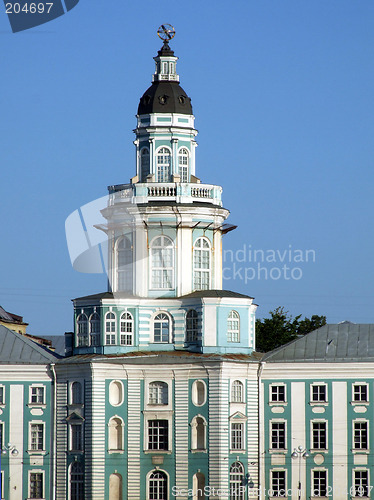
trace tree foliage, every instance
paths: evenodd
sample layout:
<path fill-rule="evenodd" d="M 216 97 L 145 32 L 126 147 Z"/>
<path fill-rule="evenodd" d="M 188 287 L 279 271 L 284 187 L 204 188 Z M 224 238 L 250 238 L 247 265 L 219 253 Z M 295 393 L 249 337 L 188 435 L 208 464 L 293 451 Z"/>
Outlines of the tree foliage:
<path fill-rule="evenodd" d="M 320 327 L 326 324 L 326 316 L 322 316 L 314 315 L 310 318 L 305 317 L 302 321 L 300 314 L 294 318 L 282 307 L 277 307 L 274 311 L 270 311 L 270 318 L 256 319 L 256 351 L 263 352 L 267 352 L 287 343 Z"/>

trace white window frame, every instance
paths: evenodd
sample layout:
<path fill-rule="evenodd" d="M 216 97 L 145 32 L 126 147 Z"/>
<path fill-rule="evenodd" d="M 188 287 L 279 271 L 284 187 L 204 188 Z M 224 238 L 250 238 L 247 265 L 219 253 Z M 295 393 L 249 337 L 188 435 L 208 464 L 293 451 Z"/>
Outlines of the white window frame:
<path fill-rule="evenodd" d="M 178 151 L 178 173 L 180 176 L 180 182 L 183 183 L 188 183 L 189 181 L 189 172 L 190 154 L 189 150 L 185 147 L 181 147 Z"/>
<path fill-rule="evenodd" d="M 191 308 L 186 312 L 186 316 L 185 320 L 186 324 L 186 334 L 185 343 L 194 343 L 198 342 L 199 332 L 199 314 L 195 309 Z"/>
<path fill-rule="evenodd" d="M 139 154 L 140 160 L 139 179 L 142 183 L 146 182 L 147 175 L 149 175 L 151 171 L 150 166 L 150 149 L 146 146 L 141 148 Z M 147 165 L 143 165 L 143 159 L 144 157 L 148 157 L 148 163 Z M 145 176 L 144 167 L 148 166 L 148 172 Z"/>
<path fill-rule="evenodd" d="M 355 467 L 352 471 L 352 498 L 370 498 L 371 492 L 373 492 L 373 488 L 370 483 L 370 468 L 360 467 Z M 356 493 L 356 473 L 363 473 L 361 472 L 366 472 L 367 476 L 367 483 L 368 495 L 360 495 L 360 493 L 364 493 L 359 491 Z M 358 487 L 357 488 L 361 488 L 361 483 Z"/>
<path fill-rule="evenodd" d="M 121 312 L 120 321 L 120 346 L 134 346 L 134 319 L 132 314 L 128 311 Z M 130 326 L 130 330 L 126 329 Z M 130 343 L 127 342 L 130 338 Z"/>
<path fill-rule="evenodd" d="M 124 234 L 117 239 L 115 247 L 115 258 L 116 262 L 115 266 L 116 270 L 116 281 L 117 291 L 132 292 L 133 284 L 133 249 L 132 234 Z M 120 262 L 120 252 L 123 251 L 124 259 L 124 263 Z M 120 246 L 126 239 L 128 246 L 121 248 Z"/>
<path fill-rule="evenodd" d="M 270 452 L 281 453 L 287 453 L 287 421 L 284 419 L 273 419 L 269 421 L 269 450 Z M 277 447 L 273 447 L 273 431 L 275 431 L 274 427 L 272 426 L 276 425 L 280 425 L 279 424 L 283 425 L 284 429 L 284 444 L 285 444 L 284 448 Z M 278 442 L 279 440 L 279 432 L 278 434 Z"/>
<path fill-rule="evenodd" d="M 72 498 L 71 491 L 72 480 L 71 482 L 72 474 L 72 467 L 76 464 L 80 466 L 82 470 L 82 480 L 81 480 L 75 484 L 82 484 L 83 498 L 85 494 L 85 469 L 84 464 L 76 460 L 75 461 L 71 463 L 69 467 L 68 478 L 68 496 L 69 500 L 73 499 Z"/>
<path fill-rule="evenodd" d="M 243 381 L 236 379 L 231 381 L 230 396 L 230 402 L 233 403 L 245 403 L 245 386 L 243 382 Z M 237 388 L 240 387 L 240 393 L 238 397 L 237 391 L 238 393 Z"/>
<path fill-rule="evenodd" d="M 229 470 L 229 487 L 230 493 L 234 488 L 234 495 L 229 497 L 236 500 L 245 500 L 245 494 L 246 488 L 243 484 L 243 480 L 245 479 L 245 469 L 243 463 L 237 460 L 231 464 Z M 240 465 L 241 470 L 240 472 L 231 470 L 235 467 L 234 466 L 238 469 Z"/>
<path fill-rule="evenodd" d="M 167 500 L 169 500 L 170 496 L 169 497 L 170 483 L 170 477 L 168 473 L 168 472 L 163 469 L 158 469 L 152 468 L 148 473 L 146 477 L 146 500 L 150 500 L 150 496 L 149 492 L 150 488 L 150 483 L 152 474 L 156 473 L 156 472 L 164 474 L 166 477 L 166 484 Z"/>
<path fill-rule="evenodd" d="M 356 382 L 352 384 L 352 401 L 351 399 L 352 405 L 368 405 L 369 403 L 369 387 L 368 383 L 364 382 Z M 366 388 L 366 400 L 355 400 L 355 387 L 362 387 L 360 386 L 365 386 Z"/>
<path fill-rule="evenodd" d="M 76 333 L 77 331 L 76 339 L 76 343 L 77 347 L 85 347 L 89 345 L 89 321 L 88 316 L 82 309 L 81 313 L 77 316 L 76 323 Z M 84 317 L 86 319 L 80 319 Z"/>
<path fill-rule="evenodd" d="M 101 326 L 100 314 L 95 311 L 90 315 L 89 320 L 89 331 L 90 345 L 93 346 L 97 346 L 100 344 Z M 98 324 L 98 331 L 93 331 L 93 327 L 92 329 L 93 323 L 96 327 Z M 97 315 L 98 319 L 95 319 Z"/>
<path fill-rule="evenodd" d="M 157 380 L 149 382 L 148 387 L 148 405 L 152 406 L 156 406 L 156 405 L 164 407 L 169 405 L 169 384 L 164 381 Z M 154 392 L 156 394 L 155 403 L 153 400 Z M 166 402 L 163 401 L 163 399 L 166 395 Z"/>
<path fill-rule="evenodd" d="M 191 430 L 191 452 L 195 453 L 198 452 L 206 452 L 207 450 L 207 422 L 205 418 L 205 417 L 200 414 L 198 414 L 193 417 L 190 424 Z M 204 432 L 203 437 L 203 447 L 199 447 L 197 446 L 198 442 L 197 429 L 198 425 L 197 420 L 198 418 L 202 420 L 203 421 L 202 425 L 203 425 Z"/>
<path fill-rule="evenodd" d="M 29 387 L 29 399 L 28 406 L 31 407 L 45 407 L 46 405 L 46 387 L 44 384 L 40 384 L 34 383 L 36 384 L 31 384 Z M 32 399 L 32 390 L 42 389 L 43 395 L 43 402 L 33 402 Z"/>
<path fill-rule="evenodd" d="M 172 317 L 171 316 L 168 312 L 164 311 L 157 311 L 154 315 L 152 319 L 151 325 L 152 331 L 152 338 L 151 342 L 157 344 L 171 344 L 172 342 L 173 337 L 172 333 L 173 327 Z M 159 322 L 164 323 L 162 322 L 166 322 L 166 319 L 167 317 L 168 323 L 168 340 L 166 341 L 162 340 L 163 338 L 163 329 L 161 326 L 161 340 L 155 340 L 155 324 Z M 157 319 L 159 315 L 164 315 L 166 318 L 164 318 Z"/>
<path fill-rule="evenodd" d="M 320 406 L 324 406 L 328 404 L 328 387 L 327 383 L 319 382 L 314 382 L 310 384 L 310 405 L 315 406 L 315 405 Z M 313 388 L 316 387 L 324 387 L 325 389 L 325 400 L 314 400 L 313 397 Z"/>
<path fill-rule="evenodd" d="M 326 468 L 320 467 L 322 468 L 315 468 L 311 469 L 311 498 L 326 498 L 328 497 L 329 489 L 329 480 L 328 471 Z M 320 491 L 319 488 L 314 488 L 314 485 L 315 473 L 321 473 L 319 472 L 324 472 L 326 476 L 326 495 L 314 494 L 317 490 Z"/>
<path fill-rule="evenodd" d="M 150 290 L 173 290 L 175 287 L 175 242 L 168 236 L 162 234 L 154 237 L 151 242 L 149 248 L 150 272 Z M 170 244 L 164 244 L 167 240 Z M 157 243 L 159 239 L 161 243 Z"/>
<path fill-rule="evenodd" d="M 4 445 L 5 441 L 4 436 L 5 429 L 5 425 L 4 421 L 0 421 L 0 430 L 1 428 L 0 437 L 0 448 L 1 450 Z"/>
<path fill-rule="evenodd" d="M 36 500 L 44 499 L 46 498 L 45 491 L 45 471 L 41 469 L 33 469 L 28 471 L 28 499 L 38 499 Z M 31 474 L 41 474 L 42 478 L 42 492 L 43 496 L 41 497 L 32 497 L 31 494 Z"/>
<path fill-rule="evenodd" d="M 269 385 L 269 404 L 272 405 L 283 405 L 287 404 L 287 388 L 286 384 L 282 383 L 273 383 Z M 274 399 L 273 398 L 273 388 L 280 388 L 281 386 L 284 390 L 284 400 Z M 279 397 L 279 393 L 277 390 L 277 398 Z"/>
<path fill-rule="evenodd" d="M 144 416 L 144 437 L 143 441 L 144 447 L 144 452 L 148 454 L 149 453 L 162 454 L 172 454 L 173 434 L 173 428 L 172 424 L 173 420 L 173 410 L 160 410 L 152 411 L 146 410 L 143 412 Z M 164 420 L 168 421 L 168 450 L 154 450 L 149 448 L 149 422 L 154 420 Z"/>
<path fill-rule="evenodd" d="M 204 236 L 200 236 L 195 239 L 193 247 L 193 290 L 209 290 L 211 287 L 212 265 L 212 246 L 210 240 Z M 204 264 L 206 259 L 205 254 L 208 254 L 208 264 L 206 268 Z M 204 244 L 208 244 L 207 248 Z"/>
<path fill-rule="evenodd" d="M 360 418 L 352 420 L 352 453 L 357 453 L 364 452 L 368 453 L 370 449 L 370 428 L 369 421 L 366 419 L 361 419 Z M 356 447 L 355 444 L 355 424 L 365 424 L 366 426 L 366 440 L 367 446 L 366 448 L 360 447 Z"/>
<path fill-rule="evenodd" d="M 2 399 L 0 399 L 0 407 L 4 407 L 6 403 L 6 393 L 5 386 L 4 384 L 0 384 L 0 390 L 2 390 Z"/>
<path fill-rule="evenodd" d="M 70 422 L 69 423 L 69 452 L 79 454 L 84 452 L 84 426 L 82 421 L 76 419 Z M 81 447 L 79 448 L 73 447 L 73 426 L 76 426 L 80 428 L 80 441 Z"/>
<path fill-rule="evenodd" d="M 28 439 L 28 453 L 31 454 L 37 454 L 42 455 L 46 454 L 46 441 L 45 430 L 46 426 L 44 421 L 34 420 L 33 420 L 29 422 L 28 434 L 29 432 Z M 35 425 L 41 425 L 43 430 L 43 449 L 32 449 L 32 427 Z"/>
<path fill-rule="evenodd" d="M 228 315 L 227 318 L 227 342 L 231 344 L 232 343 L 240 343 L 240 314 L 235 310 L 231 310 Z M 237 328 L 234 328 L 232 325 L 233 322 L 237 322 Z M 230 329 L 229 327 L 230 323 L 231 323 L 231 327 Z"/>
<path fill-rule="evenodd" d="M 314 419 L 310 421 L 310 434 L 311 440 L 310 438 L 311 448 L 312 452 L 318 451 L 320 453 L 327 452 L 329 447 L 328 436 L 328 421 L 323 419 Z M 321 423 L 325 424 L 325 435 L 326 447 L 324 448 L 314 448 L 314 441 L 313 424 L 323 424 Z"/>
<path fill-rule="evenodd" d="M 171 182 L 172 172 L 172 153 L 171 149 L 163 145 L 157 149 L 155 157 L 156 157 L 156 167 L 155 172 L 156 176 L 156 183 L 167 183 Z M 168 156 L 169 158 L 169 164 L 165 161 L 159 161 L 159 158 L 165 158 Z"/>
<path fill-rule="evenodd" d="M 82 381 L 78 380 L 74 380 L 70 382 L 69 387 L 69 401 L 70 405 L 79 406 L 83 406 L 84 398 L 84 384 Z M 74 384 L 79 384 L 80 386 L 80 396 L 81 401 L 80 403 L 74 402 L 74 398 L 73 389 Z"/>
<path fill-rule="evenodd" d="M 124 434 L 125 424 L 123 419 L 118 415 L 111 416 L 108 422 L 108 453 L 124 453 L 124 439 L 125 435 Z M 120 428 L 121 448 L 110 448 L 110 434 L 111 422 L 115 420 L 115 419 L 120 421 Z"/>
<path fill-rule="evenodd" d="M 207 385 L 205 381 L 200 379 L 198 379 L 193 381 L 191 389 L 191 396 L 192 402 L 194 406 L 201 407 L 205 405 L 207 400 Z M 204 387 L 204 399 L 202 403 L 200 405 L 198 402 L 198 394 L 197 383 L 202 383 Z"/>
<path fill-rule="evenodd" d="M 287 470 L 282 468 L 274 468 L 269 471 L 269 498 L 283 498 L 287 496 L 286 494 L 287 490 Z M 283 473 L 284 477 L 284 484 L 285 486 L 284 490 L 284 494 L 280 495 L 273 495 L 270 493 L 274 493 L 273 484 L 273 474 L 276 473 Z M 280 487 L 279 492 L 283 491 L 282 487 L 281 489 Z"/>
<path fill-rule="evenodd" d="M 244 453 L 246 449 L 245 442 L 246 444 L 246 421 L 244 420 L 234 419 L 230 421 L 230 453 Z M 234 441 L 234 432 L 236 432 L 240 430 L 238 429 L 233 429 L 234 424 L 235 425 L 240 425 L 241 427 L 241 431 L 240 429 L 241 435 L 241 447 L 233 447 Z"/>
<path fill-rule="evenodd" d="M 109 310 L 105 315 L 105 345 L 107 346 L 116 345 L 117 337 L 117 316 L 115 312 L 111 310 Z M 114 319 L 112 318 L 108 319 L 109 314 L 110 315 L 114 315 Z M 113 332 L 112 326 L 114 323 L 114 330 Z M 109 329 L 108 330 L 109 323 L 110 325 Z"/>

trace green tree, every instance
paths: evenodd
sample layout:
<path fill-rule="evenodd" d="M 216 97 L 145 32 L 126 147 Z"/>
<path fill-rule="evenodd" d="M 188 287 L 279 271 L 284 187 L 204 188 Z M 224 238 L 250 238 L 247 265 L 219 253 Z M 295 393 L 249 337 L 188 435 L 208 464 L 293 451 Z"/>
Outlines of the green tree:
<path fill-rule="evenodd" d="M 300 321 L 301 315 L 299 315 L 294 318 L 282 307 L 277 307 L 274 311 L 270 311 L 270 318 L 256 319 L 256 350 L 260 352 L 267 352 L 287 343 L 320 327 L 326 324 L 326 316 L 322 316 L 314 315 L 310 318 L 305 318 Z"/>

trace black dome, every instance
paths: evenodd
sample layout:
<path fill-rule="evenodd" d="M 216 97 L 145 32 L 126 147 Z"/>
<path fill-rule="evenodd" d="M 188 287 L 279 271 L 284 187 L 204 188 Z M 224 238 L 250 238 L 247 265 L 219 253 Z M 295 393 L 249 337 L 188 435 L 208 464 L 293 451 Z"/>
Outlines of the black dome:
<path fill-rule="evenodd" d="M 191 100 L 180 86 L 178 82 L 170 81 L 158 81 L 153 83 L 146 91 L 141 98 L 138 108 L 138 115 L 154 113 L 175 113 L 193 115 Z"/>

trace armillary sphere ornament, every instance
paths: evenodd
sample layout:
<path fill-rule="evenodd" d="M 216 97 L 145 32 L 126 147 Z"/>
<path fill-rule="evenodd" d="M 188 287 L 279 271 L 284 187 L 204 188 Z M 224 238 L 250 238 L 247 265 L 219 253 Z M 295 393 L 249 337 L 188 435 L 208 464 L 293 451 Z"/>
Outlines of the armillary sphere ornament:
<path fill-rule="evenodd" d="M 173 38 L 174 38 L 175 34 L 175 30 L 173 26 L 169 24 L 164 24 L 159 27 L 159 28 L 157 32 L 158 35 L 160 39 L 161 39 L 165 42 L 167 42 Z"/>

